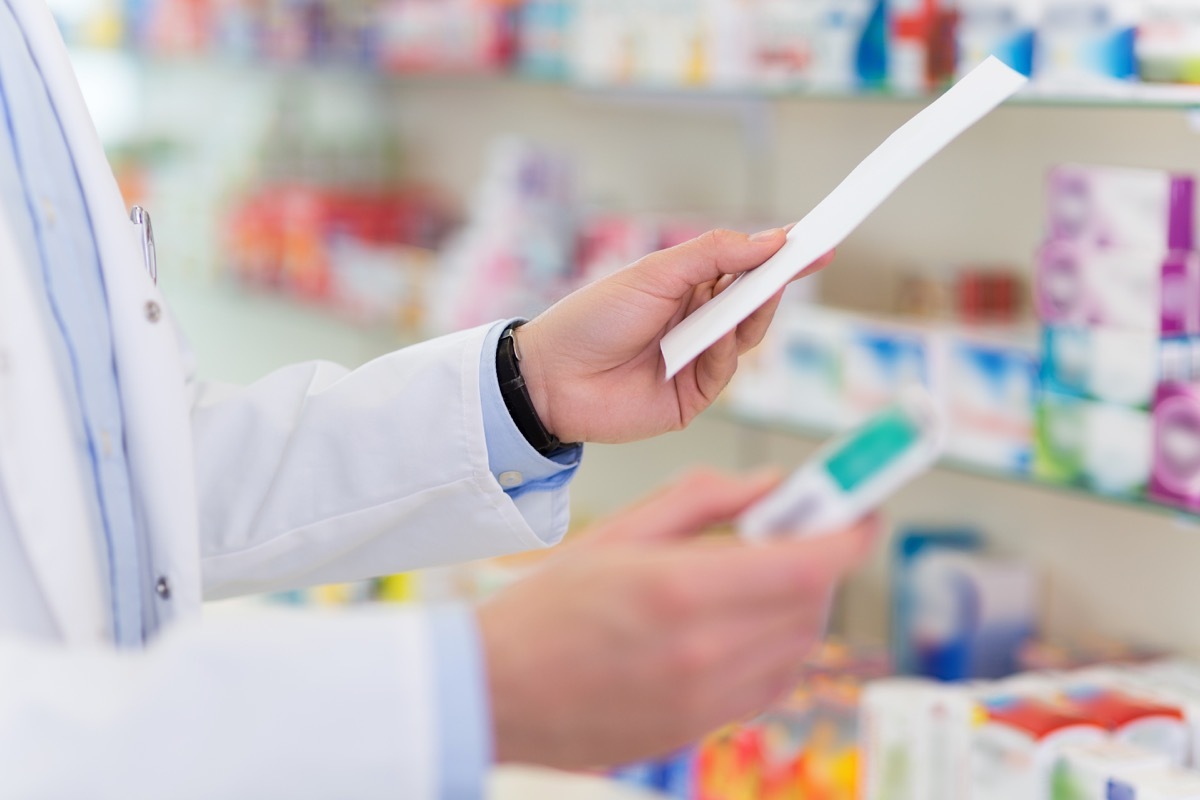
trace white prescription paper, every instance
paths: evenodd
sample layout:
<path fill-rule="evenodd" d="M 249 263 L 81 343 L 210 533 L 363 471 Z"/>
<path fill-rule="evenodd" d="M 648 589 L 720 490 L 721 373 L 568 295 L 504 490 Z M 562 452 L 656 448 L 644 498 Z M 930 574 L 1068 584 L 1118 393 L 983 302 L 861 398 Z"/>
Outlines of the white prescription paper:
<path fill-rule="evenodd" d="M 990 57 L 892 135 L 853 170 L 842 183 L 792 229 L 783 247 L 763 265 L 742 275 L 723 292 L 695 311 L 664 336 L 661 342 L 668 380 L 759 308 L 809 265 L 844 241 L 860 224 L 912 175 L 943 148 L 1027 84 L 1027 78 L 994 57 Z"/>

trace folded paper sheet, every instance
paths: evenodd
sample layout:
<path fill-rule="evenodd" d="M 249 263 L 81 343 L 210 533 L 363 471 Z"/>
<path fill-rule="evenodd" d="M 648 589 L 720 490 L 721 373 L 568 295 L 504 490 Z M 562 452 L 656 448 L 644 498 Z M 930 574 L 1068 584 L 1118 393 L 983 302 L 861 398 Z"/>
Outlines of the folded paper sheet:
<path fill-rule="evenodd" d="M 669 379 L 754 312 L 804 269 L 845 240 L 897 188 L 943 148 L 1021 88 L 1028 79 L 992 56 L 892 135 L 852 171 L 843 182 L 792 229 L 784 246 L 763 265 L 741 276 L 722 293 L 682 321 L 663 338 L 661 345 Z"/>

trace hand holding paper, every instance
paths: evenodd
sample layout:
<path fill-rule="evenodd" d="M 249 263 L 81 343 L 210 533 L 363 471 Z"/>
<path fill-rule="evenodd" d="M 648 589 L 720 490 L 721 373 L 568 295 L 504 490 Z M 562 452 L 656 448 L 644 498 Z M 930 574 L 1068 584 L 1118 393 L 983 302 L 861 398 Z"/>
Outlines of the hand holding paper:
<path fill-rule="evenodd" d="M 846 239 L 874 210 L 933 156 L 1026 84 L 1025 77 L 992 56 L 896 132 L 852 171 L 844 181 L 789 232 L 786 244 L 761 266 L 745 273 L 727 289 L 689 315 L 664 336 L 661 343 L 668 380 L 733 329 L 776 294 L 800 272 Z"/>

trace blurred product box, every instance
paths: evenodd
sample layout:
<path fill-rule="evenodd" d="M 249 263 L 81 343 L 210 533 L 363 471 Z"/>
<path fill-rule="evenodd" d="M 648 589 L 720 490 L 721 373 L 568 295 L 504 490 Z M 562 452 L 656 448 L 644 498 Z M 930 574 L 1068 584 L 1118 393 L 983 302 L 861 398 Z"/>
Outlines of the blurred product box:
<path fill-rule="evenodd" d="M 1137 78 L 1135 44 L 1141 0 L 1045 0 L 1035 54 L 1035 73 L 1040 81 L 1057 89 L 1083 89 L 1116 81 L 1126 81 Z"/>
<path fill-rule="evenodd" d="M 1176 379 L 1185 381 L 1197 376 L 1195 366 L 1200 350 L 1200 340 L 1193 336 L 1161 339 L 1155 334 L 1095 327 L 1071 327 L 1049 326 L 1043 329 L 1042 344 L 1041 378 L 1043 388 L 1050 392 L 1138 408 L 1150 408 L 1154 403 L 1160 381 Z"/>
<path fill-rule="evenodd" d="M 789 422 L 823 431 L 846 427 L 844 375 L 844 356 L 850 323 L 850 316 L 818 306 L 785 303 L 763 343 L 746 357 L 729 392 L 730 403 L 738 412 L 754 418 Z"/>
<path fill-rule="evenodd" d="M 517 51 L 517 3 L 506 0 L 384 0 L 376 12 L 375 27 L 378 64 L 386 70 L 400 72 L 491 72 L 506 70 L 515 62 Z"/>
<path fill-rule="evenodd" d="M 1167 252 L 1106 247 L 1061 240 L 1048 242 L 1038 253 L 1034 283 L 1035 305 L 1040 318 L 1048 324 L 1093 325 L 1170 335 L 1190 333 L 1200 330 L 1200 254 L 1180 250 Z"/>
<path fill-rule="evenodd" d="M 1156 170 L 1071 164 L 1055 167 L 1048 175 L 1048 239 L 1096 246 L 1147 251 L 1158 254 L 1174 251 L 1191 251 L 1194 245 L 1195 182 L 1191 176 Z"/>
<path fill-rule="evenodd" d="M 958 76 L 963 76 L 989 56 L 994 55 L 1014 69 L 1028 76 L 1033 74 L 1034 50 L 1042 0 L 958 0 Z"/>
<path fill-rule="evenodd" d="M 1108 800 L 1200 800 L 1200 774 L 1178 770 L 1170 770 L 1161 772 L 1150 772 L 1126 778 L 1116 778 L 1109 783 Z"/>
<path fill-rule="evenodd" d="M 1076 682 L 1068 680 L 1061 693 L 1062 700 L 1072 711 L 1104 728 L 1114 739 L 1161 755 L 1172 767 L 1181 767 L 1189 763 L 1192 738 L 1184 709 L 1178 705 L 1137 697 L 1116 687 L 1097 682 Z"/>
<path fill-rule="evenodd" d="M 1034 401 L 1037 390 L 1037 356 L 1031 347 L 993 342 L 963 334 L 947 336 L 945 368 L 945 403 L 950 425 L 946 454 L 961 461 L 1018 474 L 1028 474 L 1032 465 L 1034 418 Z"/>
<path fill-rule="evenodd" d="M 573 79 L 586 84 L 616 85 L 643 84 L 665 86 L 695 86 L 707 83 L 711 75 L 712 38 L 719 32 L 710 29 L 705 3 L 701 0 L 577 0 L 573 26 L 569 40 L 570 68 Z"/>
<path fill-rule="evenodd" d="M 1035 286 L 1036 303 L 1042 319 L 1050 323 L 1093 324 L 1172 335 L 1195 332 L 1200 328 L 1200 256 L 1193 252 L 1180 250 L 1162 254 L 1149 252 L 1055 242 L 1045 246 L 1039 253 Z"/>
<path fill-rule="evenodd" d="M 984 722 L 971 732 L 971 783 L 969 793 L 961 796 L 973 800 L 1052 800 L 1054 771 L 1065 749 L 1071 746 L 1105 741 L 1107 734 L 1103 728 L 1085 718 L 1039 699 L 1006 693 L 1001 686 L 998 693 L 985 693 L 981 700 Z"/>
<path fill-rule="evenodd" d="M 1141 0 L 1141 18 L 1138 30 L 1136 46 L 1140 79 L 1149 82 L 1193 84 L 1200 83 L 1200 8 L 1194 0 Z"/>
<path fill-rule="evenodd" d="M 1167 382 L 1158 388 L 1154 409 L 1153 471 L 1150 492 L 1151 498 L 1189 510 L 1200 511 L 1200 386 L 1190 382 Z"/>
<path fill-rule="evenodd" d="M 902 579 L 910 611 L 897 635 L 906 640 L 905 652 L 911 654 L 913 673 L 941 680 L 994 679 L 1007 677 L 1016 670 L 1021 649 L 1034 635 L 1039 597 L 1037 575 L 1028 564 L 951 549 L 937 548 L 926 551 L 910 563 Z"/>
<path fill-rule="evenodd" d="M 531 78 L 549 80 L 564 80 L 568 75 L 568 40 L 575 4 L 572 0 L 525 0 L 519 5 L 518 30 L 518 56 L 517 67 L 520 73 Z"/>
<path fill-rule="evenodd" d="M 1115 779 L 1126 780 L 1147 773 L 1163 771 L 1169 767 L 1168 759 L 1161 754 L 1116 740 L 1109 740 L 1064 747 L 1055 768 L 1052 783 L 1052 800 L 1107 800 L 1110 782 Z"/>
<path fill-rule="evenodd" d="M 860 423 L 895 399 L 906 388 L 916 385 L 924 387 L 939 396 L 942 386 L 941 348 L 938 333 L 919 327 L 856 318 L 849 326 L 844 353 L 845 425 L 852 426 Z"/>
<path fill-rule="evenodd" d="M 969 691 L 964 688 L 907 678 L 894 678 L 872 682 L 863 693 L 860 715 L 861 783 L 863 800 L 889 800 L 894 797 L 926 800 L 959 800 L 970 797 L 972 733 L 979 721 L 979 709 Z"/>
<path fill-rule="evenodd" d="M 918 605 L 920 598 L 913 584 L 914 567 L 932 552 L 976 553 L 982 550 L 984 543 L 980 533 L 968 528 L 902 528 L 895 536 L 891 564 L 890 607 L 891 615 L 889 631 L 892 660 L 899 675 L 921 675 L 919 655 L 916 650 L 914 638 L 911 634 L 919 609 Z"/>
<path fill-rule="evenodd" d="M 898 93 L 925 93 L 942 88 L 952 81 L 957 71 L 957 46 L 956 41 L 958 18 L 957 3 L 952 0 L 890 0 L 888 7 L 889 18 L 888 63 L 889 87 Z"/>
<path fill-rule="evenodd" d="M 755 0 L 743 6 L 750 18 L 749 50 L 749 79 L 756 85 L 774 89 L 808 89 L 833 92 L 882 87 L 886 80 L 886 14 L 883 0 Z"/>
<path fill-rule="evenodd" d="M 1043 391 L 1039 397 L 1036 414 L 1034 472 L 1035 477 L 1053 483 L 1085 487 L 1095 492 L 1133 498 L 1142 498 L 1149 484 L 1153 444 L 1151 413 L 1142 410 Z"/>

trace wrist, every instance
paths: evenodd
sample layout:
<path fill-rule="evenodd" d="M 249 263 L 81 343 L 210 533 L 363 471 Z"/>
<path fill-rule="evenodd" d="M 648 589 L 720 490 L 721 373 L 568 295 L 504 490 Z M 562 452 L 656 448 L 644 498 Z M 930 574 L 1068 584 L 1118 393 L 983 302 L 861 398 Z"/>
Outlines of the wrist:
<path fill-rule="evenodd" d="M 574 448 L 575 444 L 563 442 L 546 423 L 550 415 L 549 393 L 545 391 L 544 368 L 538 347 L 529 347 L 531 341 L 536 342 L 536 337 L 524 338 L 518 344 L 517 335 L 524 323 L 514 323 L 506 328 L 500 337 L 496 352 L 496 372 L 503 401 L 515 426 L 530 446 L 543 457 L 553 459 Z M 526 350 L 530 353 L 527 361 Z"/>
<path fill-rule="evenodd" d="M 550 394 L 546 378 L 536 322 L 530 322 L 513 329 L 513 338 L 522 375 L 535 412 L 545 429 L 552 435 L 565 442 L 553 420 Z"/>

